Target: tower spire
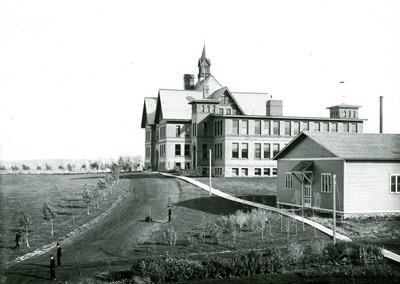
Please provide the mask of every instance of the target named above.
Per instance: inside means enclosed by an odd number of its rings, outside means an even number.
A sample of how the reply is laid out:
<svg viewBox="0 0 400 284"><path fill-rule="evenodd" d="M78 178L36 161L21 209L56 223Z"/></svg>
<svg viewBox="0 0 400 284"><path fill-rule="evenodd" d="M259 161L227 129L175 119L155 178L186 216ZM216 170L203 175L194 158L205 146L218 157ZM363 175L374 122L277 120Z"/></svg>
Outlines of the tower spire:
<svg viewBox="0 0 400 284"><path fill-rule="evenodd" d="M205 42L204 40L204 44L201 56L198 61L198 69L199 67L198 79L199 81L206 78L211 74L210 72L211 60L206 57L206 53Z"/></svg>

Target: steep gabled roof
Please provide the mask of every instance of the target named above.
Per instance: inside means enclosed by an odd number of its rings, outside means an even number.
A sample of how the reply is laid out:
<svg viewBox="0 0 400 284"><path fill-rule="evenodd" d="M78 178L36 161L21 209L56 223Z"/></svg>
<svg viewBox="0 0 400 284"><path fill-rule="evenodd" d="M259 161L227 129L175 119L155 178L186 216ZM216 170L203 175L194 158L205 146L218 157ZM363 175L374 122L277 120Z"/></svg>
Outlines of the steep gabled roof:
<svg viewBox="0 0 400 284"><path fill-rule="evenodd" d="M241 92L231 92L232 96L234 97L238 104L244 112L245 115L266 115L266 102L271 99L270 95L266 93L261 93Z"/></svg>
<svg viewBox="0 0 400 284"><path fill-rule="evenodd" d="M154 125L155 121L155 117L156 107L157 98L155 97L146 97L144 100L142 115L141 127L144 128L146 127L146 124L150 125Z"/></svg>
<svg viewBox="0 0 400 284"><path fill-rule="evenodd" d="M222 87L222 85L215 79L213 75L211 75L206 78L197 82L194 87L195 90L199 90L201 91L203 90L203 86L208 86L209 88L209 94L211 94Z"/></svg>
<svg viewBox="0 0 400 284"><path fill-rule="evenodd" d="M191 120L191 105L188 103L194 100L201 99L203 95L202 91L190 90L180 90L160 89L158 93L155 122L158 123L160 119L160 113L162 113L162 119L185 120Z"/></svg>
<svg viewBox="0 0 400 284"><path fill-rule="evenodd" d="M293 148L306 137L308 137L332 153L336 156L345 160L395 160L400 161L400 134L387 134L353 133L320 132L319 132L303 132L294 139L278 154L273 159L278 159L284 157L285 154Z"/></svg>
<svg viewBox="0 0 400 284"><path fill-rule="evenodd" d="M240 111L240 114L244 114L243 110L240 105L232 94L227 87L224 87L220 89L211 94L209 97L211 99L219 100L222 95L224 95L228 94L232 99Z"/></svg>

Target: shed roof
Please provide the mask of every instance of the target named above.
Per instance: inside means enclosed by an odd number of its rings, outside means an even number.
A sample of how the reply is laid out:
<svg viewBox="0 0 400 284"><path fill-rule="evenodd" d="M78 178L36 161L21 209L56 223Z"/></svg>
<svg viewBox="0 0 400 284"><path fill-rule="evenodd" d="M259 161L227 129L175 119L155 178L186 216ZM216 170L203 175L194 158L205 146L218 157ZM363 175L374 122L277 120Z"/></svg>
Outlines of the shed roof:
<svg viewBox="0 0 400 284"><path fill-rule="evenodd" d="M308 137L332 153L336 156L345 160L396 160L400 161L400 134L382 134L360 133L306 132L302 132L283 149L274 159L280 159L298 143L306 137Z"/></svg>

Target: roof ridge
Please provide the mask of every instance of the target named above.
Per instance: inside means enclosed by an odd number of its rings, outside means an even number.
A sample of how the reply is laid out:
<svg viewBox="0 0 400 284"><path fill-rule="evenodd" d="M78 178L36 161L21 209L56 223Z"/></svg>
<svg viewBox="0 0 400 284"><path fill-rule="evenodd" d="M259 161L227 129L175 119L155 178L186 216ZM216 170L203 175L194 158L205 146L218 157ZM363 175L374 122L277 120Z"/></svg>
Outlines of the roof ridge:
<svg viewBox="0 0 400 284"><path fill-rule="evenodd" d="M203 92L200 90L189 90L175 89L168 89L160 88L159 91L162 90L177 91L193 92Z"/></svg>

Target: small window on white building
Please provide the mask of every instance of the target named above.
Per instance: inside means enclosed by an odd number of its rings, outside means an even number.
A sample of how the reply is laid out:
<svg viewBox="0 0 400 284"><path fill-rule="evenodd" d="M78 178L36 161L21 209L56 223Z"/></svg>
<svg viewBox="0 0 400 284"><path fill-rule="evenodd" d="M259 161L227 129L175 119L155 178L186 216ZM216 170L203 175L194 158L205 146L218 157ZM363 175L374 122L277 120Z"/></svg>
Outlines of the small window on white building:
<svg viewBox="0 0 400 284"><path fill-rule="evenodd" d="M239 168L232 168L232 176L239 176Z"/></svg>
<svg viewBox="0 0 400 284"><path fill-rule="evenodd" d="M390 193L400 193L400 174L391 174L390 177Z"/></svg>
<svg viewBox="0 0 400 284"><path fill-rule="evenodd" d="M330 174L322 173L321 176L321 192L328 193L332 192L332 175Z"/></svg>
<svg viewBox="0 0 400 284"><path fill-rule="evenodd" d="M289 172L288 172L286 173L285 174L285 188L288 189L293 189L293 174Z"/></svg>
<svg viewBox="0 0 400 284"><path fill-rule="evenodd" d="M248 176L248 168L241 168L241 175L244 176Z"/></svg>
<svg viewBox="0 0 400 284"><path fill-rule="evenodd" d="M261 176L261 168L255 168L254 171L254 175L257 176Z"/></svg>

